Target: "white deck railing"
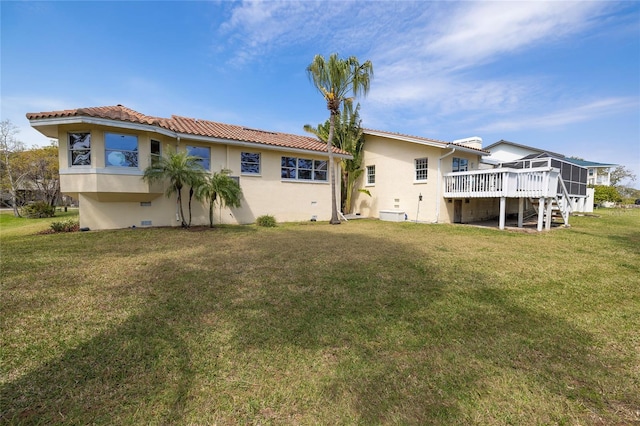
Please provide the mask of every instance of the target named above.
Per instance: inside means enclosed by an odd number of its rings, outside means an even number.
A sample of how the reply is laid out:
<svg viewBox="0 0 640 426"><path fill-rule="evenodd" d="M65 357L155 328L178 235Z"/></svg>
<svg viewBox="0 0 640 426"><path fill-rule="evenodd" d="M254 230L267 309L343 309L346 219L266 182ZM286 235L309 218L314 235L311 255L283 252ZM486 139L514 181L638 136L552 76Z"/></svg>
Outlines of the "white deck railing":
<svg viewBox="0 0 640 426"><path fill-rule="evenodd" d="M444 176L444 197L459 198L476 198L497 197L522 198L555 197L557 194L559 169L548 167L540 168L516 169L508 168L502 168L449 173Z"/></svg>

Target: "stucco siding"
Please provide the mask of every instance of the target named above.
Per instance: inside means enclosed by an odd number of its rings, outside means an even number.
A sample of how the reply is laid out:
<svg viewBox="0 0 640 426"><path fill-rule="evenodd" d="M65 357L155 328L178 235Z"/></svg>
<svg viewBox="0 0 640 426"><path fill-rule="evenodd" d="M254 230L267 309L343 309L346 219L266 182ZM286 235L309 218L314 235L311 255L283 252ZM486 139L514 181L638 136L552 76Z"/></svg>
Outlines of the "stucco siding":
<svg viewBox="0 0 640 426"><path fill-rule="evenodd" d="M176 150L184 150L188 146L209 147L210 155L209 173L218 172L225 168L231 170L231 176L238 177L243 194L241 208L221 208L216 204L214 211L214 223L233 224L246 224L255 222L257 217L267 214L273 215L278 222L318 220L329 220L331 215L331 192L328 180L323 182L285 180L281 179L281 158L285 156L327 161L326 156L316 154L294 153L284 150L266 150L192 141L183 139L179 141L159 135L151 135L147 133L96 126L61 126L59 132L59 157L61 173L61 190L79 200L81 226L93 229L106 229L147 226L178 226L176 195L165 197L166 183L147 184L142 178L144 168L150 164L151 139L161 141L161 154ZM138 139L138 167L106 167L104 136L108 132L119 134L135 135ZM70 159L68 137L68 132L91 132L91 164L86 166L69 166ZM241 173L241 152L260 153L260 174ZM192 199L192 225L209 225L208 204ZM188 204L189 188L185 187L182 194L184 214L188 216Z"/></svg>
<svg viewBox="0 0 640 426"><path fill-rule="evenodd" d="M371 197L359 192L355 193L354 211L366 217L379 217L379 210L397 210L404 211L409 220L430 221L435 220L435 213L438 149L423 145L415 144L374 136L367 135L365 145L363 160L363 167L375 165L375 185L365 185L365 172L356 187L366 189L371 192ZM426 181L415 181L415 160L419 158L428 158L428 168ZM422 193L422 200L418 213L418 198Z"/></svg>

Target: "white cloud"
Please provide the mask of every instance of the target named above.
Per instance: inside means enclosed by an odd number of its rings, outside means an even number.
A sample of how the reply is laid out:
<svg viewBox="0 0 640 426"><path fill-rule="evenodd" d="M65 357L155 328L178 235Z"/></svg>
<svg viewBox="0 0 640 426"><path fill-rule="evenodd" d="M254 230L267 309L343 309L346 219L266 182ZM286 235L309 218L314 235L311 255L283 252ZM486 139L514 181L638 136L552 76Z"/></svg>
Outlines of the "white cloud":
<svg viewBox="0 0 640 426"><path fill-rule="evenodd" d="M480 131L493 132L523 130L535 128L540 129L558 127L570 124L589 121L601 118L605 116L638 108L640 106L637 98L629 97L620 97L618 98L608 98L594 101L574 107L555 111L551 113L543 114L539 114L535 113L531 115L505 120L496 121L479 128Z"/></svg>
<svg viewBox="0 0 640 426"><path fill-rule="evenodd" d="M483 62L501 58L502 54L516 51L538 43L543 43L583 31L592 24L607 6L605 2L581 2L540 1L536 2L476 2L459 4L447 19L437 23L436 34L423 44L424 55L436 60L442 65L448 68L456 68L476 65Z"/></svg>

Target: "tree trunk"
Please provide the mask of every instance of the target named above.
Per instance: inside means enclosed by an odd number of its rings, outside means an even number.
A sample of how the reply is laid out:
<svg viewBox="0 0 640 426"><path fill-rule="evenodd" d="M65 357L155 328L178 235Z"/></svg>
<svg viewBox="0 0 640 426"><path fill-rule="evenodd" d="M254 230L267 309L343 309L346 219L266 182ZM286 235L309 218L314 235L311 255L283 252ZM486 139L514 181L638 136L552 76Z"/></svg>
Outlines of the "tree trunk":
<svg viewBox="0 0 640 426"><path fill-rule="evenodd" d="M213 223L214 207L214 200L212 199L209 204L209 212L210 228L212 228L214 227Z"/></svg>
<svg viewBox="0 0 640 426"><path fill-rule="evenodd" d="M194 192L193 187L190 187L189 195L188 206L189 218L187 227L190 227L192 222L192 202L193 194Z"/></svg>
<svg viewBox="0 0 640 426"><path fill-rule="evenodd" d="M335 115L331 111L330 120L330 128L328 137L327 141L327 145L329 160L329 176L331 188L331 199L332 213L330 223L335 225L341 223L338 217L337 210L336 195L336 191L334 165L334 161L332 147L335 125Z"/></svg>
<svg viewBox="0 0 640 426"><path fill-rule="evenodd" d="M187 226L185 219L182 203L181 191L180 187L177 191L177 202L179 206L180 218L181 222L181 226L186 228Z"/></svg>

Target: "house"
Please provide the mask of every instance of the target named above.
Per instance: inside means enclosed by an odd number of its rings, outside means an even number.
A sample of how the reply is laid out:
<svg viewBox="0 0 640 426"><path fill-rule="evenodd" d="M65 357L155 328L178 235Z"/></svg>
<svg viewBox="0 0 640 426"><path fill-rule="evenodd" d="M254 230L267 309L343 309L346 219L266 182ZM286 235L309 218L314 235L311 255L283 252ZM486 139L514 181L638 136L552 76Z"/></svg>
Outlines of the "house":
<svg viewBox="0 0 640 426"><path fill-rule="evenodd" d="M569 161L580 166L587 168L587 185L600 185L611 186L611 169L619 165L615 164L600 163L578 159L570 158L566 160Z"/></svg>
<svg viewBox="0 0 640 426"><path fill-rule="evenodd" d="M570 212L584 208L586 197L586 169L558 158L559 154L551 155L539 149L529 158L523 145L516 146L519 152L513 152L509 162L500 163L495 160L486 160L492 153L482 146L482 138L475 137L449 142L383 131L364 129L363 163L365 171L357 189L366 190L370 195L358 192L355 199L355 211L361 215L389 220L405 220L434 223L466 223L498 218L500 229L504 229L507 214L513 212L517 217L517 226L522 227L527 216L537 217L537 229L550 228L554 212L559 213L567 226Z"/></svg>
<svg viewBox="0 0 640 426"><path fill-rule="evenodd" d="M601 163L568 157L561 154L541 149L504 140L500 140L484 148L491 154L483 159L487 164L496 165L502 163L508 163L532 155L546 154L563 160L585 168L587 169L587 185L610 185L610 170L618 165L615 164Z"/></svg>
<svg viewBox="0 0 640 426"><path fill-rule="evenodd" d="M518 160L527 156L534 154L536 155L545 153L555 157L565 157L562 154L538 148L504 140L500 140L483 148L491 154L484 158L484 162L493 166L503 163L507 163Z"/></svg>
<svg viewBox="0 0 640 426"><path fill-rule="evenodd" d="M200 158L201 165L210 173L229 168L239 182L243 192L242 207L216 212L217 222L235 224L253 223L260 215L271 214L279 221L330 220L331 194L327 145L311 137L262 130L173 115L169 118L148 116L121 105L26 114L31 126L47 137L59 139L60 191L79 201L80 226L95 229L178 225L176 196L165 197L166 184L143 182L143 171L153 159L171 151L186 151ZM208 224L208 210L199 203L193 203L193 224ZM333 153L337 158L352 158L348 153L334 148Z"/></svg>
<svg viewBox="0 0 640 426"><path fill-rule="evenodd" d="M451 142L370 129L364 129L363 165L365 170L358 188L368 191L371 196L359 191L355 196L354 211L365 217L377 217L396 216L396 219L433 223L438 222L451 223L481 221L495 217L498 204L495 199L458 199L454 202L444 197L443 188L443 176L449 172L464 172L477 170L483 156L490 154L481 148L481 138L473 138Z"/></svg>

